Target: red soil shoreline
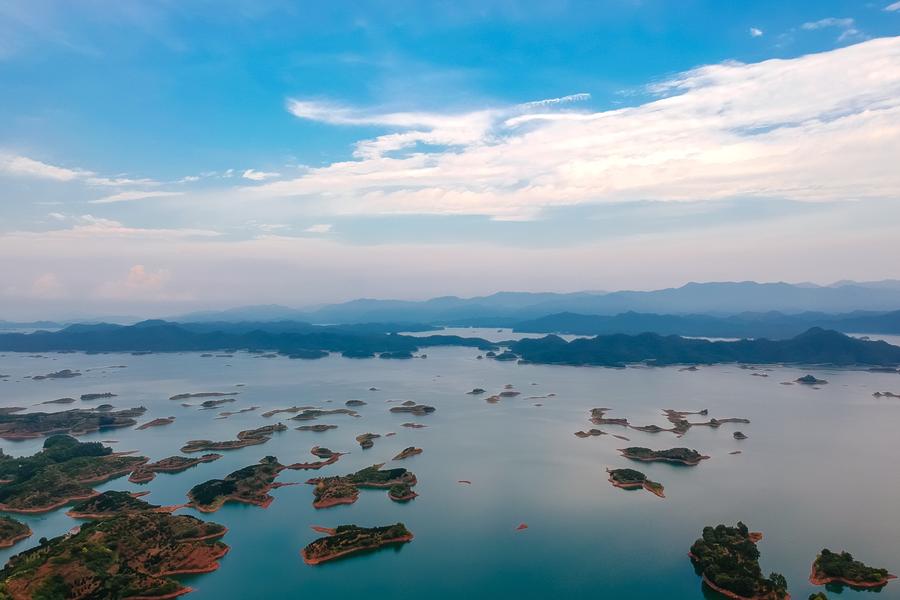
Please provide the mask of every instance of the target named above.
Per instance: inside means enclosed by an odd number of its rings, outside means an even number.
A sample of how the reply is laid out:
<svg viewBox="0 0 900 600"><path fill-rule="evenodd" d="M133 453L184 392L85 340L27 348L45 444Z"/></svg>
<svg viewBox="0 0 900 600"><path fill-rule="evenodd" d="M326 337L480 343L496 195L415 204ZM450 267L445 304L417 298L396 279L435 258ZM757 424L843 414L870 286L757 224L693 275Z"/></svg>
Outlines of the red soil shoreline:
<svg viewBox="0 0 900 600"><path fill-rule="evenodd" d="M815 568L813 564L809 579L810 583L814 585L824 585L832 583L837 583L857 588L863 588L867 589L883 587L891 580L897 578L897 576L889 574L884 579L877 582L860 582L839 577L818 577Z"/></svg>
<svg viewBox="0 0 900 600"><path fill-rule="evenodd" d="M33 531L29 527L26 532L13 537L6 540L0 541L0 548L7 548L11 547L20 541L24 540L33 535Z"/></svg>
<svg viewBox="0 0 900 600"><path fill-rule="evenodd" d="M410 542L414 537L412 533L408 535L384 540L376 544L358 547L350 549L344 551L315 558L309 558L306 554L306 549L301 550L301 555L305 563L309 565L315 565L357 552L372 549L376 549L386 545Z"/></svg>

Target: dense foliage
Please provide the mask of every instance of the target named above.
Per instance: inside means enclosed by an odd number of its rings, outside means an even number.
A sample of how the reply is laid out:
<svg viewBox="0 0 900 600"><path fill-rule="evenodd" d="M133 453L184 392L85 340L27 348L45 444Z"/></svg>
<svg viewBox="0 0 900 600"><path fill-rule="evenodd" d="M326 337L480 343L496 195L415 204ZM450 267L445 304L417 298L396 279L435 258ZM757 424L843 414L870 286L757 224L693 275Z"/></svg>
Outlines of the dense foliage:
<svg viewBox="0 0 900 600"><path fill-rule="evenodd" d="M762 598L776 600L785 599L787 586L783 575L773 573L767 578L763 577L759 564L759 550L751 538L747 526L740 521L735 527L729 527L723 524L713 527L704 527L701 538L695 541L690 550L692 560L705 578L716 586L746 598Z"/></svg>
<svg viewBox="0 0 900 600"><path fill-rule="evenodd" d="M814 569L817 576L838 578L863 583L875 583L886 580L889 575L887 569L870 567L857 560L848 552L834 553L827 549L823 549L814 563Z"/></svg>

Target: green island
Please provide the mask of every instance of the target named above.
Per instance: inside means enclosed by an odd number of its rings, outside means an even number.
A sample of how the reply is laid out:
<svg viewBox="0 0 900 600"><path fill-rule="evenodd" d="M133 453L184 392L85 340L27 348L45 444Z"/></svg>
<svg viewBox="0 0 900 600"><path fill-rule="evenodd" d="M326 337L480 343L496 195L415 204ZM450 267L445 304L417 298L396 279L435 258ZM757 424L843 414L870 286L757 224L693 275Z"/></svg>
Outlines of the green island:
<svg viewBox="0 0 900 600"><path fill-rule="evenodd" d="M0 548L7 548L12 546L18 542L27 538L32 535L31 529L25 524L17 520L7 516L0 516Z"/></svg>
<svg viewBox="0 0 900 600"><path fill-rule="evenodd" d="M147 463L136 468L129 477L129 481L133 483L146 483L153 480L157 473L177 473L202 463L215 461L223 457L221 454L209 453L198 457L191 457L173 456L151 463Z"/></svg>
<svg viewBox="0 0 900 600"><path fill-rule="evenodd" d="M358 443L362 449L371 449L374 445L374 440L379 438L382 436L379 434L369 433L365 433L359 435L355 438Z"/></svg>
<svg viewBox="0 0 900 600"><path fill-rule="evenodd" d="M248 466L233 472L222 479L212 479L195 486L188 492L189 506L203 512L214 512L230 501L251 504L265 508L269 506L274 499L268 492L280 486L275 480L280 472L294 467L280 464L274 456L266 456L257 464Z"/></svg>
<svg viewBox="0 0 900 600"><path fill-rule="evenodd" d="M99 407L91 409L73 409L51 413L36 412L26 413L0 412L0 438L15 440L36 438L63 433L77 436L102 430L134 426L138 423L135 418L147 411L144 407L112 411Z"/></svg>
<svg viewBox="0 0 900 600"><path fill-rule="evenodd" d="M404 486L409 489L417 483L416 475L404 468L382 469L383 463L374 465L348 475L308 479L306 483L315 486L313 507L318 508L325 508L341 504L353 504L358 498L360 488L388 489L390 494L391 487ZM401 501L412 499L409 493L401 491L398 487L396 491L397 499Z"/></svg>
<svg viewBox="0 0 900 600"><path fill-rule="evenodd" d="M171 576L214 572L219 566L218 560L228 552L229 547L217 539L226 534L226 528L218 524L204 522L192 516L148 512L118 516L83 524L77 531L54 538L12 557L0 573L0 600L119 598L154 600L171 599L187 593L192 590Z"/></svg>
<svg viewBox="0 0 900 600"><path fill-rule="evenodd" d="M195 393L182 393L174 395L169 398L171 400L182 400L196 398L214 398L238 395L239 392L199 392Z"/></svg>
<svg viewBox="0 0 900 600"><path fill-rule="evenodd" d="M391 486L388 490L388 495L391 500L403 503L411 500L418 496L416 492L412 490L411 486L406 483L399 483Z"/></svg>
<svg viewBox="0 0 900 600"><path fill-rule="evenodd" d="M136 430L145 430L149 428L168 425L176 421L174 416L167 417L157 418L147 422L137 427L136 426Z"/></svg>
<svg viewBox="0 0 900 600"><path fill-rule="evenodd" d="M313 425L305 425L294 428L299 431L308 431L317 432L321 433L333 429L335 429L339 426L328 424L317 424Z"/></svg>
<svg viewBox="0 0 900 600"><path fill-rule="evenodd" d="M870 567L857 560L848 552L834 553L827 549L823 549L816 558L812 566L810 577L810 582L817 586L832 583L842 584L857 588L880 588L896 577L883 568Z"/></svg>
<svg viewBox="0 0 900 600"><path fill-rule="evenodd" d="M131 514L147 512L171 512L180 507L176 506L165 507L149 503L138 497L144 494L133 494L128 492L111 490L102 493L75 504L66 514L72 518L93 519L111 518L121 514Z"/></svg>
<svg viewBox="0 0 900 600"><path fill-rule="evenodd" d="M209 440L190 440L181 448L181 452L217 451L237 449L253 445L262 444L268 441L274 433L286 430L287 428L283 423L277 423L279 424L263 426L252 430L245 430L238 433L235 440L217 442Z"/></svg>
<svg viewBox="0 0 900 600"><path fill-rule="evenodd" d="M81 500L97 495L91 485L130 473L147 461L146 457L115 454L112 449L97 442L82 443L68 435L56 435L46 439L42 450L32 456L16 458L4 455L0 457L0 478L4 483L0 487L0 510L11 512L36 513L51 511L74 500Z"/></svg>
<svg viewBox="0 0 900 600"><path fill-rule="evenodd" d="M655 451L642 447L631 447L618 450L625 457L634 460L649 462L657 461L668 462L693 466L699 464L701 460L707 459L710 457L699 454L696 450L685 448L675 448L664 450Z"/></svg>
<svg viewBox="0 0 900 600"><path fill-rule="evenodd" d="M321 416L342 414L354 417L360 417L359 413L351 409L345 408L329 409L307 408L302 410L290 419L292 420L303 421L314 420Z"/></svg>
<svg viewBox="0 0 900 600"><path fill-rule="evenodd" d="M607 470L610 482L613 486L624 489L638 489L642 488L661 498L665 498L664 489L663 485L648 479L644 473L631 469L619 469Z"/></svg>
<svg viewBox="0 0 900 600"><path fill-rule="evenodd" d="M360 551L376 549L388 545L405 543L413 540L413 535L402 522L393 525L381 527L366 528L353 525L345 525L337 527L332 535L320 538L312 542L301 551L301 556L306 564L315 565Z"/></svg>
<svg viewBox="0 0 900 600"><path fill-rule="evenodd" d="M808 600L828 600L828 599L827 595L822 592L816 592L818 593L811 594L808 598Z"/></svg>
<svg viewBox="0 0 900 600"><path fill-rule="evenodd" d="M763 577L759 562L760 553L756 545L762 534L750 533L745 523L739 522L734 528L721 524L714 527L707 526L703 530L702 537L696 540L691 547L689 555L705 584L712 589L734 600L790 600L786 580L781 574L771 573L767 578Z"/></svg>
<svg viewBox="0 0 900 600"><path fill-rule="evenodd" d="M402 405L389 408L391 413L408 413L419 416L429 414L436 410L434 407L415 403L411 401L407 401Z"/></svg>

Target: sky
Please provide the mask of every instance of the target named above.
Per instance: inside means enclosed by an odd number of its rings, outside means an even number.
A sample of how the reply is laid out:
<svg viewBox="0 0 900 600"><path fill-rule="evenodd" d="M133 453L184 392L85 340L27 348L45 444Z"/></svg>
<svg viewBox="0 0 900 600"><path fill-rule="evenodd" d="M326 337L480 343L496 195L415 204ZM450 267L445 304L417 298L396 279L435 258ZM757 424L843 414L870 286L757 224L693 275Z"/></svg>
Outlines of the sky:
<svg viewBox="0 0 900 600"><path fill-rule="evenodd" d="M419 299L442 295L473 296L504 290L537 291L656 289L697 281L740 280L814 282L900 278L900 1L738 2L676 0L369 2L0 0L0 319L119 315L164 316L190 310L268 303L307 306L362 297Z"/></svg>

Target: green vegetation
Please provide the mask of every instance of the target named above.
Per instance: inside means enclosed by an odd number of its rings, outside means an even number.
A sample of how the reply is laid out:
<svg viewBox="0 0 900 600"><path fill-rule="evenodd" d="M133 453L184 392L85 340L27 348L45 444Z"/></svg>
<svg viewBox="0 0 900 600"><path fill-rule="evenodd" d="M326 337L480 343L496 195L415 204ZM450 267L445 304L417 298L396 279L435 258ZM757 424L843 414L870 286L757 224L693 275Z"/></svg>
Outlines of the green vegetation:
<svg viewBox="0 0 900 600"><path fill-rule="evenodd" d="M111 449L96 442L82 443L67 435L56 435L46 439L41 451L32 456L16 458L4 455L0 456L0 479L9 482L0 487L0 502L5 510L28 512L41 512L54 509L72 499L80 499L96 494L89 484L99 482L128 473L147 461L146 457L113 455Z"/></svg>
<svg viewBox="0 0 900 600"><path fill-rule="evenodd" d="M848 552L834 553L827 549L823 549L813 564L813 575L815 579L825 583L832 579L851 585L855 583L867 585L884 585L892 577L886 569L870 567L857 560Z"/></svg>
<svg viewBox="0 0 900 600"><path fill-rule="evenodd" d="M268 441L274 433L286 430L288 428L280 422L279 424L263 426L252 430L247 430L239 432L236 440L231 440L218 442L209 440L189 440L180 450L187 453L207 450L214 451L230 450L237 449L252 445L262 444Z"/></svg>
<svg viewBox="0 0 900 600"><path fill-rule="evenodd" d="M315 540L304 548L301 553L304 560L307 564L317 564L356 552L365 550L374 549L389 544L405 543L413 539L413 535L402 522L390 526L367 528L351 525L345 525L337 527L334 534Z"/></svg>
<svg viewBox="0 0 900 600"><path fill-rule="evenodd" d="M0 548L10 547L17 542L30 536L32 532L27 525L7 516L0 516Z"/></svg>
<svg viewBox="0 0 900 600"><path fill-rule="evenodd" d="M691 465L696 465L702 460L709 457L702 455L695 450L686 448L674 448L666 450L655 451L642 447L630 447L620 450L622 455L628 458L643 461L656 461L673 462Z"/></svg>
<svg viewBox="0 0 900 600"><path fill-rule="evenodd" d="M665 497L663 485L657 482L648 479L644 473L631 469L615 469L613 470L608 470L609 476L609 480L615 487L619 487L625 489L633 489L642 488L647 490L661 498Z"/></svg>
<svg viewBox="0 0 900 600"><path fill-rule="evenodd" d="M151 513L140 513L84 524L77 533L58 537L12 557L0 574L0 600L59 600L67 598L121 598L132 597L153 598L172 597L187 590L182 584L170 577L175 574L209 572L218 568L217 560L227 552L228 546L214 539L225 534L225 528L215 523L206 523L192 516Z"/></svg>
<svg viewBox="0 0 900 600"><path fill-rule="evenodd" d="M153 511L161 506L152 504L138 498L127 492L119 491L107 491L74 505L68 514L75 517L102 518L116 516L120 514Z"/></svg>
<svg viewBox="0 0 900 600"><path fill-rule="evenodd" d="M309 479L306 483L315 485L313 506L317 508L324 508L340 504L351 504L357 500L359 493L359 488L371 488L388 489L389 496L393 496L391 490L396 487L397 496L410 500L411 489L417 482L416 476L406 469L400 468L381 470L382 464L377 464L354 473L343 476L318 478ZM400 494L401 488L396 486L402 486L408 493Z"/></svg>
<svg viewBox="0 0 900 600"><path fill-rule="evenodd" d="M763 577L759 564L759 551L746 525L739 521L736 527L731 527L721 524L715 527L705 527L701 538L695 541L690 550L691 558L700 573L708 583L744 598L750 598L770 600L783 600L787 595L787 585L783 576L774 572L767 578Z"/></svg>
<svg viewBox="0 0 900 600"><path fill-rule="evenodd" d="M278 475L285 467L279 463L275 457L266 456L258 464L245 467L230 474L223 479L214 479L194 486L188 493L191 505L204 512L212 512L219 509L226 501L233 501L254 504L265 507L274 499L267 493L274 487L274 481Z"/></svg>
<svg viewBox="0 0 900 600"><path fill-rule="evenodd" d="M141 415L147 410L141 407L116 411L102 410L98 407L93 409L74 409L50 413L39 412L14 414L7 412L0 412L0 438L13 439L23 439L36 438L63 432L75 435L80 435L100 430L134 426L137 422L134 418Z"/></svg>

